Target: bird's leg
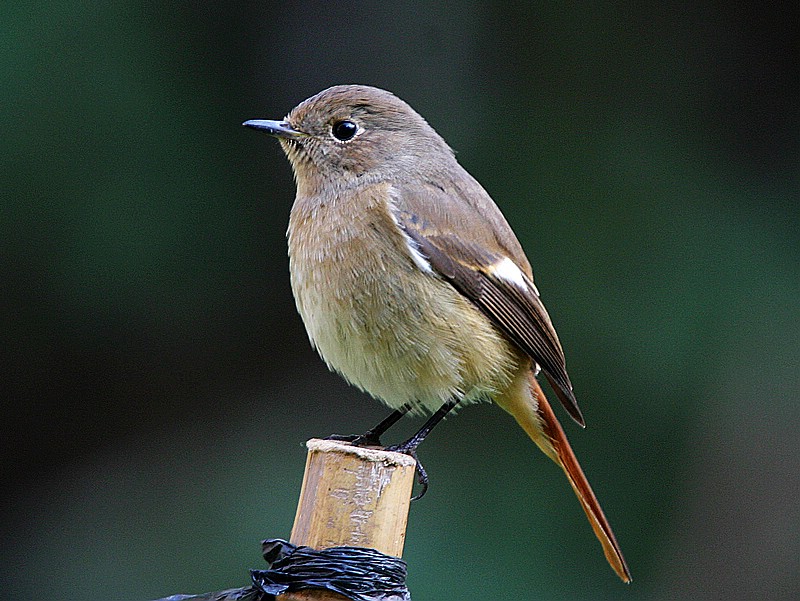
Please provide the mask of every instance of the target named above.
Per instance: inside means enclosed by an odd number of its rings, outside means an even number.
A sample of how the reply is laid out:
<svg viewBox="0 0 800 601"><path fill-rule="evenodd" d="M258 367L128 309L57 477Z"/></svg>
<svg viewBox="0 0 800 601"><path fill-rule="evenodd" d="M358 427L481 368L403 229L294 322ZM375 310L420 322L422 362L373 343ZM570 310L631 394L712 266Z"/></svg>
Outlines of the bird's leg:
<svg viewBox="0 0 800 601"><path fill-rule="evenodd" d="M386 448L389 451L399 452L410 456L415 459L416 463L417 478L421 488L420 493L413 497L412 500L417 500L423 497L428 490L429 480L426 470L418 459L416 451L418 447L437 424L441 422L448 413L458 405L459 400L452 400L443 404L425 423L413 436L406 441L398 445L394 445Z"/></svg>
<svg viewBox="0 0 800 601"><path fill-rule="evenodd" d="M355 446L382 446L380 438L388 429L396 423L409 411L410 407L405 404L401 409L395 410L388 416L378 424L363 434L355 438L352 442Z"/></svg>
<svg viewBox="0 0 800 601"><path fill-rule="evenodd" d="M458 405L459 400L452 400L443 404L423 425L413 436L403 443L389 447L386 450L409 454L415 451L437 424L441 422L448 413Z"/></svg>
<svg viewBox="0 0 800 601"><path fill-rule="evenodd" d="M404 405L399 409L394 411L377 425L360 435L332 435L326 438L329 440L336 440L349 442L355 446L383 446L380 440L380 438L387 430L401 419L410 409L410 405Z"/></svg>

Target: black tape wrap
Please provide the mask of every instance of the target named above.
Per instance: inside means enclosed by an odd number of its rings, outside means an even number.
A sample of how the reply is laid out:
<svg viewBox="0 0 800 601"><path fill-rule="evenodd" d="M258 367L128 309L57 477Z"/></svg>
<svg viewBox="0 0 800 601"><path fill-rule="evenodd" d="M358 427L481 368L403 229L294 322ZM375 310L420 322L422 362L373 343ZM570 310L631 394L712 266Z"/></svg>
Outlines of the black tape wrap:
<svg viewBox="0 0 800 601"><path fill-rule="evenodd" d="M411 597L406 585L407 568L405 562L401 559L381 553L373 549L345 546L316 550L303 546L299 547L281 539L269 539L262 542L263 556L271 568L266 570L252 570L251 575L254 587L271 596L304 589L322 589L338 593L354 601L410 601Z"/></svg>

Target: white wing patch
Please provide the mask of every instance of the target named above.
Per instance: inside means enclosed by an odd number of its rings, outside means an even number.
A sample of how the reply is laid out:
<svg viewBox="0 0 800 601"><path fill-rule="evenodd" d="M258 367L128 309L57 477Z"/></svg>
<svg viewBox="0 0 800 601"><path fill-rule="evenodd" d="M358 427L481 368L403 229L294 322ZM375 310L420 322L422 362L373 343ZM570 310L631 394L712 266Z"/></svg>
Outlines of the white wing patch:
<svg viewBox="0 0 800 601"><path fill-rule="evenodd" d="M406 243L408 249L412 259L418 268L424 272L430 274L434 272L427 258L422 254L416 241L411 238L403 231L403 233Z"/></svg>
<svg viewBox="0 0 800 601"><path fill-rule="evenodd" d="M409 236L405 230L400 224L394 212L392 207L389 212L394 223L403 236L409 253L413 261L418 268L425 273L430 274L434 274L433 269L429 261L422 253L417 242Z"/></svg>
<svg viewBox="0 0 800 601"><path fill-rule="evenodd" d="M540 294L533 283L510 258L506 257L497 263L491 266L490 271L494 276L512 283L522 290L531 290L538 296Z"/></svg>
<svg viewBox="0 0 800 601"><path fill-rule="evenodd" d="M417 242L410 237L400 223L395 213L395 207L393 202L390 202L389 213L396 227L402 234L411 257L416 266L423 272L429 274L434 274L433 269L427 257L425 257L421 251ZM391 187L390 191L394 196L395 190Z"/></svg>

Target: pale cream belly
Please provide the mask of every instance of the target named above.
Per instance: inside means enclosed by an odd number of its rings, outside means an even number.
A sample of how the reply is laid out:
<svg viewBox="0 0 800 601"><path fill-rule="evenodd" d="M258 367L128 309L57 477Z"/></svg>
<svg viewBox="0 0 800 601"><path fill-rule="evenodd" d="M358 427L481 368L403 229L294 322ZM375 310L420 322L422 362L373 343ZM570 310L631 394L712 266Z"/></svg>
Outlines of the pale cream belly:
<svg viewBox="0 0 800 601"><path fill-rule="evenodd" d="M402 256L400 264L387 265L377 261L361 263L356 269L346 268L335 259L304 264L312 269L298 270L296 261L292 261L292 284L298 308L312 342L328 365L354 384L395 409L407 404L418 410L432 412L448 400L459 399L468 402L491 398L507 388L521 360L517 352L473 305L446 282L420 271Z"/></svg>

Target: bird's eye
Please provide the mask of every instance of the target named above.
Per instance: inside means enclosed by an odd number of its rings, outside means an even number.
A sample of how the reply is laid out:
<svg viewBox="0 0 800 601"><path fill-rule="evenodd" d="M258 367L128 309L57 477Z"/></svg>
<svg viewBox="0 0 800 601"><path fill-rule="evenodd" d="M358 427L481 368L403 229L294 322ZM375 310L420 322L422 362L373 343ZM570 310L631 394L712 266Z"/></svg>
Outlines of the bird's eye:
<svg viewBox="0 0 800 601"><path fill-rule="evenodd" d="M335 138L340 141L347 141L353 138L358 131L358 127L354 122L347 120L342 120L334 123L332 127L332 133Z"/></svg>

